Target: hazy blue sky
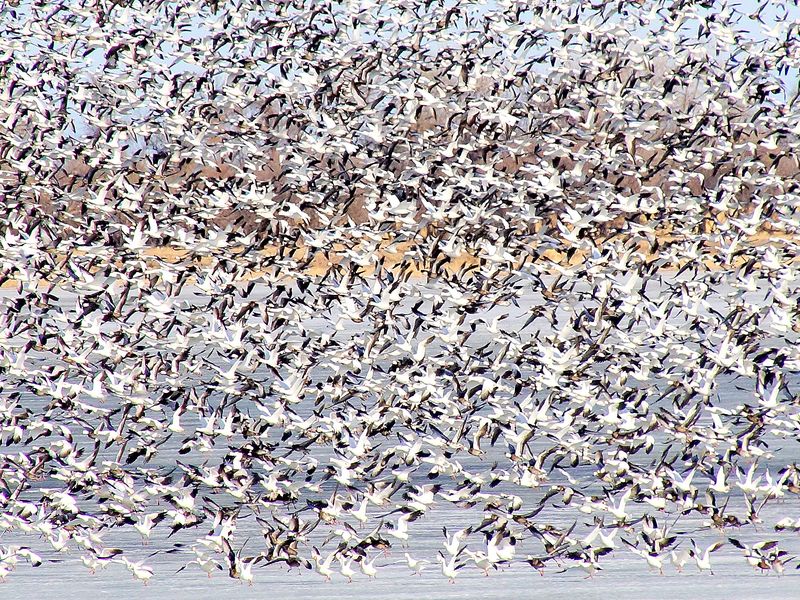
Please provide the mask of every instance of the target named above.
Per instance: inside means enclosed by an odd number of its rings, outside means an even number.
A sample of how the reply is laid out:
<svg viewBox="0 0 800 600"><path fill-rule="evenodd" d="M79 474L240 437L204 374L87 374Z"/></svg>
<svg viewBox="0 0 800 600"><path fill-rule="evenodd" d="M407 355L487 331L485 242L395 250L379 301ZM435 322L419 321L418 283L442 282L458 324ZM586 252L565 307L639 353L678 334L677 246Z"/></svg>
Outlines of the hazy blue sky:
<svg viewBox="0 0 800 600"><path fill-rule="evenodd" d="M766 26L752 19L745 18L740 21L739 27L749 33L754 42L764 40L767 34L766 30L780 24L777 16L782 9L776 6L776 2L758 2L754 0L742 0L738 2L730 2L729 5L746 14L754 13L763 5L760 15ZM99 73L105 62L102 52L98 51L87 55L84 59L87 67L80 72L79 77L91 77L92 72ZM190 23L190 29L181 33L182 37L200 37L211 32L201 17L194 17ZM784 100L790 98L795 94L798 83L798 70L793 68L788 74L781 77L786 96ZM25 20L30 13L31 0L22 0L16 9L18 16L17 22ZM185 62L179 61L172 65L171 69L173 73L180 71L191 71L197 69ZM800 21L800 7L795 3L789 10L789 21ZM3 18L8 16L6 7L0 11L0 36L9 22ZM480 13L486 12L499 8L496 2L487 2L484 7L474 9ZM73 123L80 135L85 126L80 124L81 119L77 117ZM155 61L165 67L173 61L168 57ZM696 25L692 24L686 26L690 36L695 33ZM727 4L723 2L716 2L713 10L718 10ZM32 48L24 52L37 52L37 48ZM147 115L147 108L144 108L141 117ZM540 70L547 71L547 65L542 65ZM44 11L48 12L49 5L45 5ZM698 8L701 13L707 9ZM46 52L40 47L38 52ZM447 4L455 3L451 0ZM71 1L65 4L72 5Z"/></svg>

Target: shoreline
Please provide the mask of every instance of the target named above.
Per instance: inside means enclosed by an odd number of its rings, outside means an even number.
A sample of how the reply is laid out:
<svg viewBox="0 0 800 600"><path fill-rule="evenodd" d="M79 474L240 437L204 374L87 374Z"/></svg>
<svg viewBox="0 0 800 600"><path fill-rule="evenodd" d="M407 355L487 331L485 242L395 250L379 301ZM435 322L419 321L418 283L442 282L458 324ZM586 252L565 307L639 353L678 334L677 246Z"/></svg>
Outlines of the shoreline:
<svg viewBox="0 0 800 600"><path fill-rule="evenodd" d="M377 247L364 250L364 257L370 252L378 256L362 265L362 275L369 277L374 274L378 263L385 269L396 273L401 264L411 271L410 277L424 277L424 271L420 269L417 260L408 255L421 245L411 241L397 242L386 240L378 243ZM299 271L310 277L323 277L332 269L346 261L354 260L346 254L359 247L358 243L349 247L339 242L328 253L313 249L314 256L308 261L308 253L312 248L304 244L284 253L307 265ZM134 251L123 249L138 255L139 259L147 262L149 267L156 269L163 265L176 265L189 261L208 267L216 256L214 252L199 252L167 246L153 246ZM528 254L514 268L519 269L529 264L546 260L549 264L548 270L556 275L560 269L571 268L586 261L586 250L576 249L568 259L566 251L562 252L553 248L546 248L531 261L527 260L534 254ZM478 266L481 262L492 259L475 253L463 252L455 255L444 253L437 259L440 263L438 268L454 274L465 268ZM749 248L761 248L795 242L793 235L768 231L762 231L746 237L739 247L740 252ZM708 270L717 271L722 269L719 259L721 252L710 249L703 257L702 262ZM265 270L244 272L234 283L245 283L265 277L269 272ZM648 242L640 241L636 250L648 262L658 259L659 254L647 251ZM260 257L267 258L277 256L282 250L276 246L269 246L256 251ZM673 265L659 267L664 272L676 271L684 267L690 260L680 259ZM660 235L655 238L662 245L684 241L674 235ZM0 285L0 289L14 288L25 281L17 277L11 277ZM735 257L728 268L739 268L752 259L746 255ZM226 250L226 259L233 260L232 254L242 254L246 251L242 247ZM598 246L625 238L621 233L602 240ZM65 267L66 254L59 254L56 259ZM96 268L91 274L98 272L113 260ZM41 279L40 284L52 284L52 279ZM61 272L65 279L69 278L64 267ZM74 255L85 256L84 252L76 250ZM800 256L791 261L800 261Z"/></svg>

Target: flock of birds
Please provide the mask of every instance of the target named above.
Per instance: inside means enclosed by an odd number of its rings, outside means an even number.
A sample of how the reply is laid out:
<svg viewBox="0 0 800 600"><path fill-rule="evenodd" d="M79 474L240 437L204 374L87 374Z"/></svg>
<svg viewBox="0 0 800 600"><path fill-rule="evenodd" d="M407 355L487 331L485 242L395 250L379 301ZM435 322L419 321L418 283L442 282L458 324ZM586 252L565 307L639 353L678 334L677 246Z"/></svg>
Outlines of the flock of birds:
<svg viewBox="0 0 800 600"><path fill-rule="evenodd" d="M452 581L465 572L596 573L616 558L634 559L651 571L713 570L722 554L764 573L795 572L800 526L800 324L798 272L800 114L796 108L800 21L791 2L764 2L751 14L732 2L435 1L335 2L20 0L0 8L0 487L0 582L21 565L79 560L91 573L120 564L143 583L171 568L253 581L263 569L310 570L325 578L375 577L385 568L417 574L436 570Z"/></svg>

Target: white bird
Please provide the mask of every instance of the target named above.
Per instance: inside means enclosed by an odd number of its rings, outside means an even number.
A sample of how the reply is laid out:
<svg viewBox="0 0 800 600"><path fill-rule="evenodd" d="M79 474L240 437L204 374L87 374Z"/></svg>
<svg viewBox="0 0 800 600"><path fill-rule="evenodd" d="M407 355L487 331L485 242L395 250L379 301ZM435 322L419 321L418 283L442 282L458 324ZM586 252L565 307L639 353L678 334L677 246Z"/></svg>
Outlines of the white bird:
<svg viewBox="0 0 800 600"><path fill-rule="evenodd" d="M338 559L340 566L340 571L341 575L348 579L348 582L352 583L352 578L356 571L352 567L353 557L346 557L346 558L339 554Z"/></svg>
<svg viewBox="0 0 800 600"><path fill-rule="evenodd" d="M672 550L670 553L670 559L672 564L675 568L677 572L682 572L685 565L692 557L692 553L690 549L686 548L680 551L676 550Z"/></svg>
<svg viewBox="0 0 800 600"><path fill-rule="evenodd" d="M449 555L457 555L463 542L469 534L469 528L459 530L448 536L446 526L442 530L445 537L444 547Z"/></svg>
<svg viewBox="0 0 800 600"><path fill-rule="evenodd" d="M142 537L142 541L146 544L150 537L152 531L157 524L166 517L166 512L160 512L156 513L150 513L144 516L132 526Z"/></svg>
<svg viewBox="0 0 800 600"><path fill-rule="evenodd" d="M425 567L430 562L423 559L416 559L411 556L406 552L404 555L407 565L412 571L412 575L421 575L421 574Z"/></svg>
<svg viewBox="0 0 800 600"><path fill-rule="evenodd" d="M451 556L448 560L440 551L438 554L438 560L441 565L441 571L444 576L447 577L450 583L455 583L455 579L458 571L464 566L458 559L458 555Z"/></svg>
<svg viewBox="0 0 800 600"><path fill-rule="evenodd" d="M608 548L612 549L616 548L615 540L613 539L617 536L618 529L614 529L608 534L605 533L600 525L597 525L583 540L583 545L601 548ZM601 544L595 544L595 540L599 538Z"/></svg>
<svg viewBox="0 0 800 600"><path fill-rule="evenodd" d="M512 535L504 531L497 531L489 538L487 546L487 555L488 559L492 564L505 563L513 560L516 552L516 538Z"/></svg>
<svg viewBox="0 0 800 600"><path fill-rule="evenodd" d="M333 574L332 564L336 557L336 553L330 553L324 560L317 549L315 547L312 551L311 555L314 567L317 572L324 577L326 581L330 581Z"/></svg>
<svg viewBox="0 0 800 600"><path fill-rule="evenodd" d="M382 555L379 554L375 556L369 562L365 556L360 558L359 562L362 573L369 578L376 578L378 571L375 565L376 560Z"/></svg>
<svg viewBox="0 0 800 600"><path fill-rule="evenodd" d="M753 462L748 470L744 480L742 480L741 475L737 471L737 479L736 486L746 494L755 495L759 490L759 485L762 478L760 475L754 479L754 476L757 464Z"/></svg>
<svg viewBox="0 0 800 600"><path fill-rule="evenodd" d="M389 523L390 528L386 530L386 534L395 538L403 542L409 541L409 521L412 517L414 513L404 513L398 520L396 524Z"/></svg>
<svg viewBox="0 0 800 600"><path fill-rule="evenodd" d="M708 571L713 574L711 563L711 554L724 546L724 542L716 542L707 547L702 553L693 540L692 545L691 553L695 560L697 566L700 571Z"/></svg>
<svg viewBox="0 0 800 600"><path fill-rule="evenodd" d="M465 548L465 552L480 570L482 570L485 576L489 577L489 570L496 567L496 565L490 561L488 555L483 552L474 552Z"/></svg>
<svg viewBox="0 0 800 600"><path fill-rule="evenodd" d="M143 561L133 562L124 557L123 556L122 561L128 569L133 575L135 579L142 581L145 586L154 575L152 568L144 564Z"/></svg>
<svg viewBox="0 0 800 600"><path fill-rule="evenodd" d="M730 490L730 486L727 482L727 475L724 466L720 465L718 468L715 479L713 484L709 486L709 490L721 494L727 494Z"/></svg>

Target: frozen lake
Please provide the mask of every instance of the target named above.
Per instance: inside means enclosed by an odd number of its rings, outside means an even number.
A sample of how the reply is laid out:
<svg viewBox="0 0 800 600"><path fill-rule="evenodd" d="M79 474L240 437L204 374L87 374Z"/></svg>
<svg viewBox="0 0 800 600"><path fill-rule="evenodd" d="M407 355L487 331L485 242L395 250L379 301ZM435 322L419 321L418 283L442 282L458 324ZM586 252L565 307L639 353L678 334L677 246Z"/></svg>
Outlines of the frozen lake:
<svg viewBox="0 0 800 600"><path fill-rule="evenodd" d="M259 572L252 586L243 585L220 574L209 580L200 571L175 573L167 564L160 564L156 577L146 586L133 579L123 566L114 565L92 577L81 566L62 564L43 565L37 569L19 568L0 589L0 597L37 600L51 596L71 598L113 597L148 600L156 598L183 600L234 598L245 600L263 598L340 598L363 597L373 599L428 598L443 599L502 599L524 597L567 598L574 600L585 600L608 597L635 600L679 600L747 598L754 600L792 600L797 598L800 584L799 572L792 569L781 577L759 575L743 565L740 556L716 557L715 574L699 573L690 564L684 574L667 573L663 576L648 573L640 560L626 557L623 549L621 558L607 561L607 568L589 580L579 573L549 573L542 577L523 564L486 577L473 572L462 575L451 585L438 572L412 576L405 566L381 569L376 580L356 579L352 584L339 577L328 584L312 573L299 574L265 570ZM387 562L398 559L390 555Z"/></svg>
<svg viewBox="0 0 800 600"><path fill-rule="evenodd" d="M796 560L789 560L784 576L760 574L746 564L741 551L728 543L713 555L713 573L699 572L691 560L679 574L667 560L663 575L649 569L644 560L621 543L601 563L602 569L591 578L567 562L548 562L543 576L523 560L533 549L528 538L512 564L486 577L472 565L459 571L455 583L449 584L436 563L429 564L420 576L411 575L404 558L405 551L432 560L443 547L443 525L454 531L481 516L479 508L465 510L440 500L411 526L413 534L410 545L394 542L390 552L377 558L378 574L374 581L357 572L352 583L336 572L329 583L311 571L288 570L279 564L254 568L254 586L243 585L218 569L210 579L194 564L180 571L193 536L171 535L168 529L155 530L147 546L129 525L104 532L103 543L110 547L124 547L129 560L144 561L153 568L154 576L147 586L134 579L124 565L111 563L93 575L81 564L80 552L59 553L49 550L39 535L9 531L0 536L0 546L31 546L45 561L35 569L22 562L0 588L0 598L37 599L52 594L69 597L107 597L113 594L128 598L221 598L304 597L347 598L360 595L372 598L510 598L534 594L550 598L664 598L668 587L668 598L797 598L800 581ZM774 530L774 524L783 517L800 518L800 505L795 494L787 494L785 501L768 502L760 513L761 525L746 524L720 533L695 514L680 518L675 534L690 536L702 549L729 536L747 544L775 539L790 556L800 555L800 536L795 532ZM501 316L510 315L501 323L504 331L520 329L531 311L543 301L540 295L519 296L512 305L495 306L468 316L461 327L474 327L476 334L469 339L469 350L497 343L487 325ZM797 441L763 433L770 452L757 462L760 468L774 472L798 460ZM753 401L753 388L725 373L716 383L714 406L728 410ZM150 466L172 473L177 461L198 466L198 456L180 454L181 436L167 437ZM478 471L495 463L510 469L502 444L486 448L483 456L457 455L464 469ZM549 522L566 528L577 515L581 536L592 528L594 515L548 508L543 514ZM517 494L524 506L535 506L546 488L523 488L504 481L493 491ZM250 549L257 551L261 531L253 519L241 519L235 536ZM184 310L195 309L194 320L202 321L204 296L187 288L177 300ZM303 322L306 337L322 336L334 330L330 318L311 318ZM399 303L407 310L427 310L436 288L419 289L418 295ZM561 321L583 308L581 296L592 302L586 290L577 289L571 302L557 309ZM345 322L335 334L344 339L356 339L365 330L362 322ZM202 461L222 460L227 445L245 441L235 437L201 455ZM43 410L47 399L25 392L21 396L29 410ZM336 523L321 526L309 543L318 545L337 528ZM798 337L792 333L764 340L764 347L776 346ZM733 490L729 495L730 509L743 510L743 495ZM551 443L544 437L534 437L529 444L534 455ZM222 371L231 367L232 361L219 354L208 360ZM670 449L657 431L652 431L656 445L653 457ZM310 448L309 454L323 462L332 454L323 446ZM677 522L675 510L668 513L654 512L661 524ZM322 369L310 373L311 384L322 383L330 372ZM370 507L374 519L394 520L389 511ZM335 493L332 481L321 482L320 499ZM296 406L298 417L307 418L313 411L309 403ZM197 415L186 415L183 427L197 427L202 423ZM46 488L55 482L46 480L32 486L28 499L35 501L37 487ZM88 431L75 431L75 443L91 443ZM256 370L250 376L263 382L272 378L270 372ZM527 334L547 334L547 327L537 322ZM69 311L75 298L65 293L59 302ZM114 445L98 457L112 461L118 449ZM630 459L644 467L655 459L637 456ZM256 410L247 398L238 404L241 411ZM797 388L797 376L791 373L786 381L789 388ZM254 289L251 297L256 301L270 290ZM429 483L417 472L410 481L420 485ZM556 470L549 483L566 483ZM699 474L697 484L702 489L711 482ZM600 493L600 488L589 484L582 491ZM13 299L16 293L3 289L2 296ZM698 423L707 425L711 419L704 413ZM751 294L754 302L764 294L757 290ZM724 311L724 301L709 308ZM633 516L642 514L639 506L631 511ZM521 378L532 374L522 369Z"/></svg>

